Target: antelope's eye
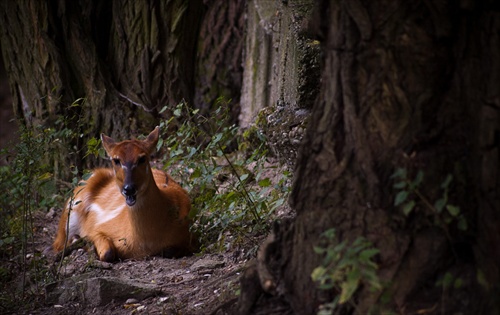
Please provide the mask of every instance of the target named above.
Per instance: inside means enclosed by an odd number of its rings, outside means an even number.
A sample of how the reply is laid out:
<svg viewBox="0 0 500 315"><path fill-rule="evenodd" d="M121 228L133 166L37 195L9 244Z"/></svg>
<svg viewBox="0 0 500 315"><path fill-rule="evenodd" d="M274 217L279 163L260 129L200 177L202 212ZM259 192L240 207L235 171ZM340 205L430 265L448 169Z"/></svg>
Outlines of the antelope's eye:
<svg viewBox="0 0 500 315"><path fill-rule="evenodd" d="M113 161L114 165L119 166L120 166L120 163L121 165L120 159L116 158L113 158L112 161Z"/></svg>
<svg viewBox="0 0 500 315"><path fill-rule="evenodd" d="M146 162L146 158L145 156L141 156L140 158L139 156L138 163L138 164L142 164Z"/></svg>

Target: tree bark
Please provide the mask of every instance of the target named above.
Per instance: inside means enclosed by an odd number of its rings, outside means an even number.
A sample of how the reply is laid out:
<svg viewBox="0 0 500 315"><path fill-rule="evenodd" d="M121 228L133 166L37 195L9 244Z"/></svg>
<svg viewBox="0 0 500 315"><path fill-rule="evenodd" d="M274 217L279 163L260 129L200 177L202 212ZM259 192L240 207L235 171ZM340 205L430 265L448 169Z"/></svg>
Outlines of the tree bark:
<svg viewBox="0 0 500 315"><path fill-rule="evenodd" d="M192 104L193 98L196 48L200 24L204 11L203 3L199 0L189 2L177 0L170 1L149 1L145 2L131 1L114 1L112 9L113 21L110 34L109 59L112 63L111 72L111 79L118 88L124 98L129 98L134 103L138 104L148 112L156 112L166 105L175 104L183 99Z"/></svg>
<svg viewBox="0 0 500 315"><path fill-rule="evenodd" d="M166 1L41 1L19 0L0 2L1 46L11 87L16 116L31 129L40 125L44 128L71 129L76 136L72 143L61 145L50 162L56 165L77 165L79 169L91 167L100 163L90 158L83 160L85 153L68 154L80 148L91 138L103 133L122 139L150 131L158 122L160 109L164 106L173 106L183 100L197 107L204 107L219 96L218 92L238 104L241 78L241 29L244 1L212 1L206 4L201 0L191 1L172 0ZM223 76L218 74L215 67L228 64L234 66ZM68 178L68 168L61 167L58 176ZM195 85L211 88L195 95ZM227 28L219 16L232 18ZM201 24L203 28L202 36L210 34L199 46ZM86 99L78 106L70 106L78 98ZM196 55L209 56L196 64ZM204 16L208 5L211 13L204 23ZM219 26L210 33L213 22Z"/></svg>
<svg viewBox="0 0 500 315"><path fill-rule="evenodd" d="M246 1L236 0L205 0L207 9L200 28L200 39L196 57L197 73L195 80L194 103L205 114L220 105L217 100L232 101L231 112L235 123L240 111L240 100L243 69L242 60L246 29L245 25Z"/></svg>
<svg viewBox="0 0 500 315"><path fill-rule="evenodd" d="M323 63L322 84L296 166L294 183L290 201L298 215L293 223L280 229L268 261L277 281L278 291L298 314L315 314L320 305L332 301L337 292L318 289L311 279L313 269L321 265L323 257L313 252L313 246L319 246L322 232L334 226L339 242L363 236L372 242L380 251L376 258L379 278L384 285L384 291L371 292L366 285L361 285L352 303L340 306L348 313L364 314L368 312L390 310L400 314L429 313L497 313L499 304L493 298L499 283L498 263L500 230L497 170L499 166L498 144L495 136L498 132L500 100L498 93L500 14L492 2L484 1L480 3L442 1L437 3L397 1L382 2L350 1L321 1L313 24L323 47ZM399 167L406 169L412 180L420 170L425 176L418 193L411 195L417 206L407 216L393 203L397 192L393 175ZM433 203L444 195L441 185L448 175L453 175L447 202L458 206L467 223L466 227L458 228L458 219L437 211ZM445 289L437 284L447 273L464 284Z"/></svg>

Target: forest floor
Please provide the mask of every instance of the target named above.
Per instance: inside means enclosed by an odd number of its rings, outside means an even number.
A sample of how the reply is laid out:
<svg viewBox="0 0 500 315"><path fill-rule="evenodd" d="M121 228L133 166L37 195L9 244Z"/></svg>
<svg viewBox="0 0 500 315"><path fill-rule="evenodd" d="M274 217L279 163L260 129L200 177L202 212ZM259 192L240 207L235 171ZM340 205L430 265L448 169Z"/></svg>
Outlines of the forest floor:
<svg viewBox="0 0 500 315"><path fill-rule="evenodd" d="M240 288L240 278L250 259L255 256L256 250L266 235L252 235L236 246L227 246L223 252L209 252L176 259L157 257L150 257L139 260L128 260L111 263L105 263L98 261L90 244L84 244L62 260L49 250L54 238L62 209L41 209L31 214L32 222L30 228L33 232L33 237L26 241L27 247L19 252L5 242L6 231L0 231L0 314L190 314L238 314L234 311ZM15 137L17 129L14 120L6 80L2 75L0 87L0 148L8 147ZM283 169L271 158L268 176L274 183L283 177ZM286 203L276 211L276 217L292 217L291 211ZM220 307L226 311L217 312Z"/></svg>
<svg viewBox="0 0 500 315"><path fill-rule="evenodd" d="M221 314L232 314L226 310L236 307L240 285L240 278L249 260L254 257L258 246L267 235L254 235L244 243L219 253L203 253L177 259L153 257L137 260L128 260L111 263L105 263L97 260L91 244L83 244L62 260L49 250L56 232L61 209L48 211L38 211L33 214L33 241L29 241L24 256L13 257L0 261L0 270L9 271L9 280L4 282L0 288L0 314L133 314L137 313L152 314L218 314L217 309L222 306L227 309ZM278 212L278 216L290 216L290 209L285 204ZM282 174L279 168L275 168L273 176L277 179ZM24 292L25 296L20 296L18 292Z"/></svg>
<svg viewBox="0 0 500 315"><path fill-rule="evenodd" d="M33 286L32 292L37 292L36 285L45 287L39 300L33 303L34 309L18 309L31 314L127 314L141 312L148 314L209 314L220 305L236 298L239 285L239 277L247 261L241 258L239 250L216 254L195 255L178 259L170 259L159 257L151 257L140 260L127 260L110 264L98 261L92 251L81 247L68 256L62 266L49 253L46 265L39 268L58 272L59 281L53 284L29 282L24 286ZM35 223L36 237L35 252L42 253L52 243L57 227L58 215L54 218L37 212ZM69 291L78 290L77 286L66 289L67 281L83 283L91 288L84 292L58 292L62 287ZM111 287L104 289L101 283L93 284L94 279L106 279ZM18 286L22 285L22 274L19 274L16 281ZM130 292L122 292L123 287ZM109 292L96 292L100 290ZM29 252L27 257L32 257ZM32 278L28 274L26 278Z"/></svg>

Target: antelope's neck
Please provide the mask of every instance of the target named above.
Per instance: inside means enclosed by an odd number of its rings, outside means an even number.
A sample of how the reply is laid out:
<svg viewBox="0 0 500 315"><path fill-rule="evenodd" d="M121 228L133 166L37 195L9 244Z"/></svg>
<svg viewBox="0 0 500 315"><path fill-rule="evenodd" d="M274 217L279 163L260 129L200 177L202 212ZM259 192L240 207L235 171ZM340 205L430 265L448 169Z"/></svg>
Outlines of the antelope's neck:
<svg viewBox="0 0 500 315"><path fill-rule="evenodd" d="M168 201L166 200L157 186L152 175L151 175L147 190L138 197L136 204L128 209L131 221L132 228L134 233L143 235L148 234L154 234L156 230L164 227L165 223L168 219Z"/></svg>

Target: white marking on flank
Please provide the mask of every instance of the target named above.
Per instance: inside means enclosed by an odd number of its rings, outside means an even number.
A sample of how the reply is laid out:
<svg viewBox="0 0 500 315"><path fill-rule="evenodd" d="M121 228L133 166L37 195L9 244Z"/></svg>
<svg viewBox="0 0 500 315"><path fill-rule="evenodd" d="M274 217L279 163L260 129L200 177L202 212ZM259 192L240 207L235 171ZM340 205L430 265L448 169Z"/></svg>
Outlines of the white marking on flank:
<svg viewBox="0 0 500 315"><path fill-rule="evenodd" d="M111 210L105 210L101 208L98 204L94 203L89 206L89 211L96 213L96 218L97 224L101 224L111 220L120 214L121 211L123 211L126 205L123 205L115 209Z"/></svg>
<svg viewBox="0 0 500 315"><path fill-rule="evenodd" d="M75 211L71 211L69 215L69 225L68 223L69 228L69 232L67 232L68 237L70 238L75 235L79 235L80 233L80 225L78 213Z"/></svg>

